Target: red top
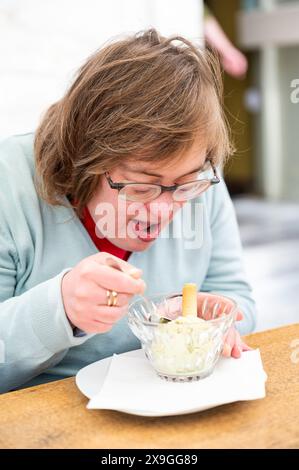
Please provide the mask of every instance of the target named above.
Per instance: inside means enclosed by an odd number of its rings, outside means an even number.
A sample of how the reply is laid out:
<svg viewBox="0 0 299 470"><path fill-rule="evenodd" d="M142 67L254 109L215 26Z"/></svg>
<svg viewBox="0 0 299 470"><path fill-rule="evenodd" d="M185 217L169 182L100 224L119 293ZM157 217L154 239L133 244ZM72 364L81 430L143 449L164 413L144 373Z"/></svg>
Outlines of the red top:
<svg viewBox="0 0 299 470"><path fill-rule="evenodd" d="M81 221L91 238L95 245L100 251L109 253L123 260L127 261L131 253L131 252L122 249L116 246L107 239L105 238L99 238L96 234L96 225L87 207L85 207Z"/></svg>

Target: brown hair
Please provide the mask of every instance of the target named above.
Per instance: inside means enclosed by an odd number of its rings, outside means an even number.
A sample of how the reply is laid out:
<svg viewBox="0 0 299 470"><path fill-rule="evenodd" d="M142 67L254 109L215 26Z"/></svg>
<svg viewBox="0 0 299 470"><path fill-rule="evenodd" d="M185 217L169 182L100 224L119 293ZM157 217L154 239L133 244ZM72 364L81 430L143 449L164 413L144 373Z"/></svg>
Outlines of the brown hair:
<svg viewBox="0 0 299 470"><path fill-rule="evenodd" d="M35 136L36 179L38 192L51 205L65 204L64 197L76 202L76 209L79 214L92 196L99 182L99 175L114 168L124 159L132 158L160 162L176 158L193 144L195 136L201 135L207 146L210 157L215 164L222 163L231 150L228 130L222 107L222 82L219 61L215 53L210 50L201 50L184 38L179 36L164 38L153 28L107 45L93 54L81 68L73 84L62 99L51 106L43 118Z"/></svg>

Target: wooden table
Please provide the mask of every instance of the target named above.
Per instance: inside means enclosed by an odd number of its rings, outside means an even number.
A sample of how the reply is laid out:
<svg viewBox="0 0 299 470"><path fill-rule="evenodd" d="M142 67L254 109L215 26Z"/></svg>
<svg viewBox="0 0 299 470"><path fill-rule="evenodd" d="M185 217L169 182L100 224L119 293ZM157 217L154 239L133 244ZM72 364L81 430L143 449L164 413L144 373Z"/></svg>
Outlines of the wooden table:
<svg viewBox="0 0 299 470"><path fill-rule="evenodd" d="M5 394L0 396L0 448L152 448L299 448L299 324L249 335L246 339L251 346L260 348L265 370L268 375L266 399L249 402L240 402L222 406L204 412L173 417L149 418L128 415L113 411L86 410L87 399L77 389L73 378Z"/></svg>

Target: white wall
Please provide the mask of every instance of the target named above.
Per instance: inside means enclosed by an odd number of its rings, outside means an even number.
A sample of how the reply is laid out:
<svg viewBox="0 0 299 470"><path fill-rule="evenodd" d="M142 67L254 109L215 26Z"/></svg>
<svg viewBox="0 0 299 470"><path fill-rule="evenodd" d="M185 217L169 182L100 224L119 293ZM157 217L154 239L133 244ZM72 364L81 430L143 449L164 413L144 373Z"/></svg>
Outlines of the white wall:
<svg viewBox="0 0 299 470"><path fill-rule="evenodd" d="M165 35L176 33L182 34L194 40L202 37L201 23L202 9L201 0L127 0L0 0L0 136L31 131L36 127L41 114L49 105L60 97L70 82L74 73L87 56L113 36L128 32L134 32L154 25Z"/></svg>

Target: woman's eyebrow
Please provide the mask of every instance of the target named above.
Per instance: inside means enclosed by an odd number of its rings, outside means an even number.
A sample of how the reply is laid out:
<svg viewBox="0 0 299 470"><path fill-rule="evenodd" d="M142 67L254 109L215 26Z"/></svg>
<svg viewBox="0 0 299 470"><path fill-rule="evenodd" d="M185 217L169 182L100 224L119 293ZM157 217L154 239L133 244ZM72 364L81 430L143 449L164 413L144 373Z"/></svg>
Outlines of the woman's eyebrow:
<svg viewBox="0 0 299 470"><path fill-rule="evenodd" d="M208 159L206 159L203 164L200 165L200 166L193 170L185 174L180 176L180 178L185 176L189 176L187 175L199 172L203 170L208 161Z"/></svg>
<svg viewBox="0 0 299 470"><path fill-rule="evenodd" d="M124 166L124 169L129 172L134 173L144 174L150 176L162 178L164 175L143 169L138 169L130 168L126 166ZM204 168L208 160L207 158L204 163L198 167L182 175L177 178L178 179L200 171Z"/></svg>

